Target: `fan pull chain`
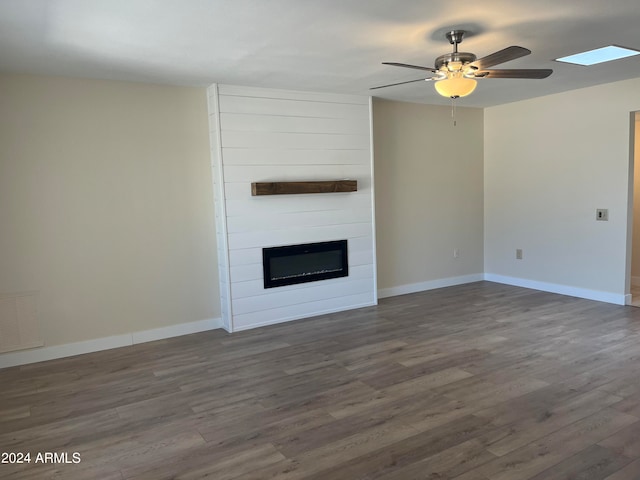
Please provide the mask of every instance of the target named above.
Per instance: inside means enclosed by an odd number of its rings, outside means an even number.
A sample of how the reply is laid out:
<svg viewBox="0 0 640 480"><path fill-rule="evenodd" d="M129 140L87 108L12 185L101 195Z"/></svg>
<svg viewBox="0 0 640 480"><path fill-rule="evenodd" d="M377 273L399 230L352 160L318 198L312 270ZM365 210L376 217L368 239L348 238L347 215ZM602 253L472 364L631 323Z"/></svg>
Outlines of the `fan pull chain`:
<svg viewBox="0 0 640 480"><path fill-rule="evenodd" d="M452 112L451 117L452 115L453 126L455 127L457 126L456 117L456 109L455 98L453 97L451 97L452 108Z"/></svg>

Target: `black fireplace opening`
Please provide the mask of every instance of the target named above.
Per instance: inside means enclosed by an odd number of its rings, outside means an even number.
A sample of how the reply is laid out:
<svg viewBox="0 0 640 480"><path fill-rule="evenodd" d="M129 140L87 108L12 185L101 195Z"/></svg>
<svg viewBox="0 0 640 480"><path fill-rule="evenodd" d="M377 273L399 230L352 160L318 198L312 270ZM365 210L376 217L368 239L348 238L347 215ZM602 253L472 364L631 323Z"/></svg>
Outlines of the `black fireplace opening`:
<svg viewBox="0 0 640 480"><path fill-rule="evenodd" d="M264 288L270 288L348 276L347 240L334 241L284 246L267 248L263 248L263 258Z"/></svg>

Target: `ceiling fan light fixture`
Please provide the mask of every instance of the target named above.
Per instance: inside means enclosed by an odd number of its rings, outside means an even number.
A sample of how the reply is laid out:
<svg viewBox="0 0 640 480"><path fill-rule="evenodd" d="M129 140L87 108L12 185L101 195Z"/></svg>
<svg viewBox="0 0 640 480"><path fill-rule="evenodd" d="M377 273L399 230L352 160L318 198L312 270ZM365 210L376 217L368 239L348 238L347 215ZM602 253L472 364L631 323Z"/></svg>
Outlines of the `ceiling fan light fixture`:
<svg viewBox="0 0 640 480"><path fill-rule="evenodd" d="M477 81L473 79L462 77L458 77L435 81L435 88L438 93L444 97L453 98L465 97L473 92L477 85Z"/></svg>
<svg viewBox="0 0 640 480"><path fill-rule="evenodd" d="M477 85L476 79L480 78L525 79L540 79L547 78L553 71L549 69L503 69L493 70L491 67L529 55L532 51L519 46L510 46L478 59L474 53L458 51L458 44L462 42L463 37L466 32L462 30L452 30L446 33L446 37L453 46L453 52L442 55L436 58L433 68L417 65L393 62L382 62L387 65L431 72L431 77L395 83L371 88L370 90L423 81L434 81L436 91L444 97L453 98L465 97L473 92Z"/></svg>
<svg viewBox="0 0 640 480"><path fill-rule="evenodd" d="M457 72L461 70L463 66L463 63L459 61L450 61L446 66L449 72Z"/></svg>

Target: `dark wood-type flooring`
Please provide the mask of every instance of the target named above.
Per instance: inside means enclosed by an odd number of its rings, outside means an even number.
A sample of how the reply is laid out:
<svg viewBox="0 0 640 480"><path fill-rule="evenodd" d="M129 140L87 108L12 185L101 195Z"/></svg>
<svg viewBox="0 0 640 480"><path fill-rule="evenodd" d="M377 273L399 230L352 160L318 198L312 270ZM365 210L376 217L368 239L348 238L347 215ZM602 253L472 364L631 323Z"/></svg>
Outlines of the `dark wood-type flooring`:
<svg viewBox="0 0 640 480"><path fill-rule="evenodd" d="M0 478L21 479L229 479L385 480L438 479L475 480L640 479L640 310L491 283L482 282L380 300L381 305L229 335L220 330L0 371L0 452L38 452L80 453L79 464L0 465Z"/></svg>

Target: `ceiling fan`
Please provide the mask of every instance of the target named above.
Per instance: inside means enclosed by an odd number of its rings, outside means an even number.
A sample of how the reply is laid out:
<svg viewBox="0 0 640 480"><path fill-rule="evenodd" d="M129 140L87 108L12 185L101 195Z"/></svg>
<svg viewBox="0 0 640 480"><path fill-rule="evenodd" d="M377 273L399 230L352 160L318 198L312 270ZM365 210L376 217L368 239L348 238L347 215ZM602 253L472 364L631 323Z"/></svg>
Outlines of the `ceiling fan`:
<svg viewBox="0 0 640 480"><path fill-rule="evenodd" d="M472 53L458 51L458 46L462 41L466 31L462 30L453 30L446 33L446 37L453 46L453 52L436 57L434 68L393 62L384 62L382 64L432 72L432 76L425 78L390 84L371 88L371 90L422 81L435 81L435 89L442 96L453 98L463 97L473 92L477 83L475 79L482 78L535 79L542 79L548 77L554 71L550 69L491 69L489 68L530 54L531 50L518 46L510 46L479 59Z"/></svg>

